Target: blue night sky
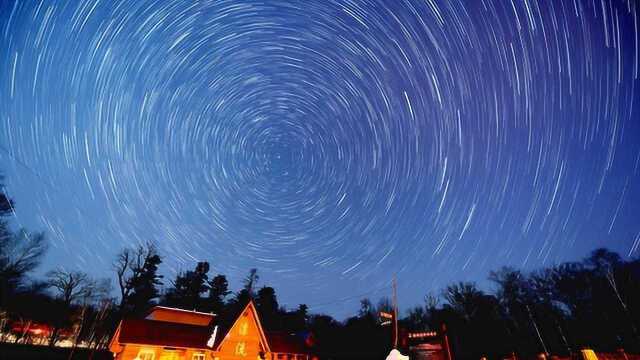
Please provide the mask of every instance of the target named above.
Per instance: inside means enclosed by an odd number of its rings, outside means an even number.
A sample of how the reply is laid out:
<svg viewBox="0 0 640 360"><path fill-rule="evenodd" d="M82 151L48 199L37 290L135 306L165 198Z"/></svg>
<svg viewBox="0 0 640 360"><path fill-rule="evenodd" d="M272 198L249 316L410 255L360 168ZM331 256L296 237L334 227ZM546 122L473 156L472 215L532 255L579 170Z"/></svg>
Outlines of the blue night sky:
<svg viewBox="0 0 640 360"><path fill-rule="evenodd" d="M113 256L125 246L154 241L165 258L161 271L171 279L177 271L191 269L197 260L209 260L214 273L227 273L234 290L251 267L258 267L262 283L276 287L280 302L290 307L307 302L312 312L326 312L340 318L355 313L361 296L375 299L390 293L388 282L397 273L401 309L421 302L423 296L455 280L479 281L485 287L488 271L508 264L529 270L583 257L596 247L606 246L625 257L640 255L640 180L639 11L637 2L607 0L541 1L531 0L423 1L318 0L296 1L1 1L0 6L0 163L7 190L17 204L15 225L46 232L51 246L41 272L59 266L82 269L98 277L112 277Z"/></svg>

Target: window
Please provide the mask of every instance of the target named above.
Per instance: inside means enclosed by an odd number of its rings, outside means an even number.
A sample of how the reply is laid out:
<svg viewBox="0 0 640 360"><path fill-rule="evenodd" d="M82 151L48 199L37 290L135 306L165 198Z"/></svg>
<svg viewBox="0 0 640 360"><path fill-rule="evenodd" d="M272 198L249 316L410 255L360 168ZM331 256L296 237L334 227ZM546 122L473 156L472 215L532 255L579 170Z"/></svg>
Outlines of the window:
<svg viewBox="0 0 640 360"><path fill-rule="evenodd" d="M204 353L194 353L192 356L192 360L205 360L206 358Z"/></svg>
<svg viewBox="0 0 640 360"><path fill-rule="evenodd" d="M181 352L176 350L169 350L165 349L162 353L159 360L180 360L181 358Z"/></svg>
<svg viewBox="0 0 640 360"><path fill-rule="evenodd" d="M246 347L244 342L238 342L235 349L235 354L237 355L246 356Z"/></svg>
<svg viewBox="0 0 640 360"><path fill-rule="evenodd" d="M247 335L248 331L248 325L247 321L243 321L240 325L239 332L239 334L243 336Z"/></svg>
<svg viewBox="0 0 640 360"><path fill-rule="evenodd" d="M140 350L135 360L154 360L154 358L155 354L153 350L149 349L144 349Z"/></svg>

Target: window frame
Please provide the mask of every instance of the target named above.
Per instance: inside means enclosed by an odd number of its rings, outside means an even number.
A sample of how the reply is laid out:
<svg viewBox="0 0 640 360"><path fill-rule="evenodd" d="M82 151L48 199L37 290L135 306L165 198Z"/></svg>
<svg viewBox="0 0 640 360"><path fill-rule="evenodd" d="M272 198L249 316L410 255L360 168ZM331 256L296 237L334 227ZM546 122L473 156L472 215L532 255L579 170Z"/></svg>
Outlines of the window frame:
<svg viewBox="0 0 640 360"><path fill-rule="evenodd" d="M194 360L206 360L206 354L202 352L195 352L194 354L193 352L191 359Z"/></svg>
<svg viewBox="0 0 640 360"><path fill-rule="evenodd" d="M236 345L234 353L236 355L242 356L246 356L246 343L243 341L241 341L236 344Z"/></svg>
<svg viewBox="0 0 640 360"><path fill-rule="evenodd" d="M144 348L139 350L137 356L136 354L136 359L141 360L155 360L155 350L151 349L144 349ZM146 356L144 355L150 355L151 357L149 358Z"/></svg>

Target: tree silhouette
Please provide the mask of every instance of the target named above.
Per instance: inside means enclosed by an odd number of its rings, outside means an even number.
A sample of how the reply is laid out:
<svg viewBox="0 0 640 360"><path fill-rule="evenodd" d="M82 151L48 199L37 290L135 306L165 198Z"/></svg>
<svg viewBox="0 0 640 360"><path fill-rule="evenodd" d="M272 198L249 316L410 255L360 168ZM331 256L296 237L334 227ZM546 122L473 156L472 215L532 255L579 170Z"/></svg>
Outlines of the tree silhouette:
<svg viewBox="0 0 640 360"><path fill-rule="evenodd" d="M0 308L10 306L9 301L14 297L24 283L27 275L38 267L46 251L47 244L43 233L30 233L24 229L21 229L16 232L12 232L7 218L12 214L14 206L13 200L8 197L4 191L4 186L2 183L3 178L0 174Z"/></svg>
<svg viewBox="0 0 640 360"><path fill-rule="evenodd" d="M261 318L263 322L267 328L277 328L281 324L278 324L279 316L278 312L279 310L278 303L276 295L274 288L265 286L260 289L257 293L255 299L257 310L259 311Z"/></svg>
<svg viewBox="0 0 640 360"><path fill-rule="evenodd" d="M47 247L44 234L40 233L30 234L26 230L22 229L17 232L9 235L0 240L0 306L6 305L10 298L20 287L23 284L28 273L32 272L39 265Z"/></svg>
<svg viewBox="0 0 640 360"><path fill-rule="evenodd" d="M59 309L53 322L53 328L49 340L49 345L53 346L58 339L59 332L62 328L67 327L71 324L72 316L75 310L73 306L79 303L87 304L89 302L108 293L108 289L105 283L92 280L87 274L79 271L66 271L62 269L57 269L47 273L48 286L54 290Z"/></svg>
<svg viewBox="0 0 640 360"><path fill-rule="evenodd" d="M209 289L207 282L208 278L207 274L209 270L209 264L206 262L199 262L194 270L178 274L173 282L172 287L168 289L164 297L163 304L189 310L204 310L205 302L201 295L207 292Z"/></svg>
<svg viewBox="0 0 640 360"><path fill-rule="evenodd" d="M244 281L244 290L246 290L249 296L252 297L255 295L255 287L259 279L259 276L256 268L252 268L247 276Z"/></svg>
<svg viewBox="0 0 640 360"><path fill-rule="evenodd" d="M159 297L159 293L158 286L162 285L162 275L158 275L158 268L162 260L153 244L148 244L144 246L141 245L134 249L125 249L119 253L114 264L121 297L120 302L119 309L122 315L130 314L139 316L144 314L153 304L155 299Z"/></svg>
<svg viewBox="0 0 640 360"><path fill-rule="evenodd" d="M209 294L207 304L205 311L209 311L218 314L222 313L225 303L225 298L231 293L228 289L228 282L225 275L218 274L214 277L208 282L209 290Z"/></svg>

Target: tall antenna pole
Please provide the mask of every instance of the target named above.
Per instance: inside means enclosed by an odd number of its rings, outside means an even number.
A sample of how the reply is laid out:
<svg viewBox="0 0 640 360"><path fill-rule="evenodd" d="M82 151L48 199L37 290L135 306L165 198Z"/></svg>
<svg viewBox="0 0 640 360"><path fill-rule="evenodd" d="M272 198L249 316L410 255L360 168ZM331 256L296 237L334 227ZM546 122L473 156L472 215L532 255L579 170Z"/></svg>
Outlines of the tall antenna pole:
<svg viewBox="0 0 640 360"><path fill-rule="evenodd" d="M535 320L532 315L532 314L528 305L526 305L526 308L531 321L534 326L535 329L540 342L542 346L545 353L545 357L548 353L548 351L540 332L540 331Z"/></svg>
<svg viewBox="0 0 640 360"><path fill-rule="evenodd" d="M393 290L393 309L394 331L394 349L397 349L398 343L398 320L397 322L398 314L397 289L397 283L396 276L394 275L392 284Z"/></svg>

